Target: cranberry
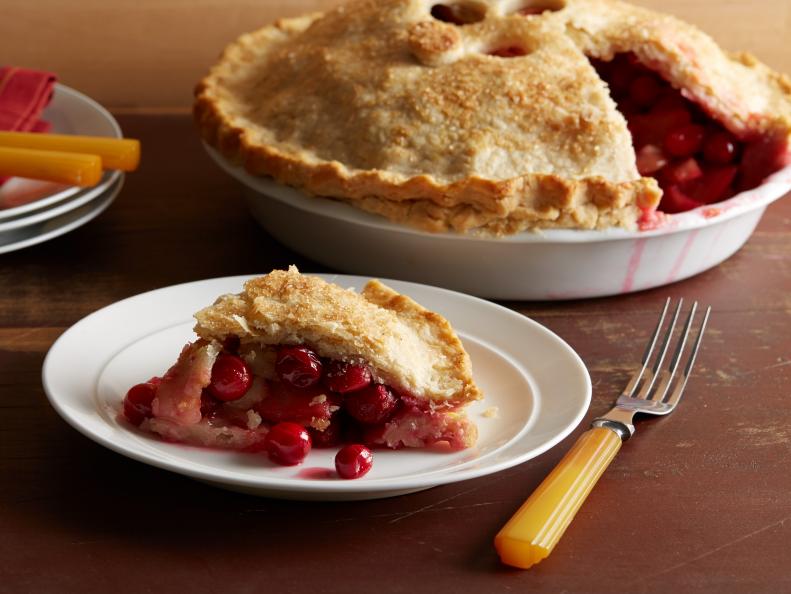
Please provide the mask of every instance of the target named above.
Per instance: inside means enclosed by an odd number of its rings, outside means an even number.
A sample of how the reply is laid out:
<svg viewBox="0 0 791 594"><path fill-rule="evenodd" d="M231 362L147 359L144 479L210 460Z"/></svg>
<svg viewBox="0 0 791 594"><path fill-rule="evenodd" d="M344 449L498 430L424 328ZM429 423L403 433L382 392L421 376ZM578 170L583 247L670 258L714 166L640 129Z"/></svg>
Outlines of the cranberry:
<svg viewBox="0 0 791 594"><path fill-rule="evenodd" d="M655 77L650 75L641 75L633 80L629 87L629 95L634 102L641 106L647 107L653 104L656 100L661 90L661 86Z"/></svg>
<svg viewBox="0 0 791 594"><path fill-rule="evenodd" d="M152 403L156 395L156 391L157 385L152 382L148 382L135 385L128 390L123 402L123 412L125 417L134 425L140 425L147 418L152 417Z"/></svg>
<svg viewBox="0 0 791 594"><path fill-rule="evenodd" d="M211 381L208 388L212 395L221 401L231 401L240 399L248 390L252 382L252 374L246 362L238 356L226 353L221 353L214 363L211 374Z"/></svg>
<svg viewBox="0 0 791 594"><path fill-rule="evenodd" d="M732 192L732 185L736 177L737 172L737 168L732 165L709 169L699 180L691 193L692 198L703 203L709 204L726 199Z"/></svg>
<svg viewBox="0 0 791 594"><path fill-rule="evenodd" d="M386 386L381 384L374 384L356 392L351 393L346 397L345 406L350 416L364 424L379 424L388 420L398 405L398 400L391 390Z"/></svg>
<svg viewBox="0 0 791 594"><path fill-rule="evenodd" d="M311 439L307 429L295 423L283 422L272 427L266 436L264 445L270 459L277 464L288 466L299 464L306 458L311 448Z"/></svg>
<svg viewBox="0 0 791 594"><path fill-rule="evenodd" d="M663 168L667 163L667 158L657 146L648 144L644 146L637 152L636 161L638 172L643 176L652 174Z"/></svg>
<svg viewBox="0 0 791 594"><path fill-rule="evenodd" d="M315 384L320 380L322 373L322 364L317 355L307 347L301 346L283 346L278 349L275 367L276 373L281 380L297 388L306 388Z"/></svg>
<svg viewBox="0 0 791 594"><path fill-rule="evenodd" d="M329 365L325 377L325 381L328 388L333 391L342 394L362 389L369 385L372 380L371 372L367 366L338 361L332 361Z"/></svg>
<svg viewBox="0 0 791 594"><path fill-rule="evenodd" d="M673 129L665 136L664 146L665 151L669 154L678 157L687 157L691 156L700 150L704 136L704 131L703 127L695 124L690 124Z"/></svg>
<svg viewBox="0 0 791 594"><path fill-rule="evenodd" d="M638 148L647 144L661 146L665 140L669 132L682 127L690 123L692 118L691 113L686 108L659 112L652 111L646 114L635 115L629 122L629 128L633 136L633 143Z"/></svg>
<svg viewBox="0 0 791 594"><path fill-rule="evenodd" d="M662 180L667 185L672 185L685 184L701 177L704 173L694 158L689 158L682 161L667 166L663 171Z"/></svg>
<svg viewBox="0 0 791 594"><path fill-rule="evenodd" d="M373 459L373 454L365 445L354 444L346 446L339 451L335 458L335 463L336 469L340 477L346 479L355 479L361 477L371 470Z"/></svg>
<svg viewBox="0 0 791 594"><path fill-rule="evenodd" d="M766 136L748 144L744 145L738 185L740 189L750 189L760 184L767 176L791 163L791 151L787 139L783 137L773 136Z"/></svg>
<svg viewBox="0 0 791 594"><path fill-rule="evenodd" d="M658 209L663 212L673 214L688 211L703 205L703 203L694 200L688 196L677 186L671 186L665 191Z"/></svg>
<svg viewBox="0 0 791 594"><path fill-rule="evenodd" d="M726 165L733 161L736 155L737 147L737 143L733 136L726 132L718 132L709 136L706 140L704 144L703 150L706 161L713 164Z"/></svg>

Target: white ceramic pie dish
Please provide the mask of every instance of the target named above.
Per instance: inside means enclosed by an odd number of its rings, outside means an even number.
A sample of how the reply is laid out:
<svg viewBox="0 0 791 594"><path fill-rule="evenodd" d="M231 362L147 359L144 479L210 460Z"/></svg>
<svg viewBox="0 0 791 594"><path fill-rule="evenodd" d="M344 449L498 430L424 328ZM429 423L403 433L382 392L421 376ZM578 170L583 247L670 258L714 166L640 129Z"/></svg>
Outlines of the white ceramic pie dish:
<svg viewBox="0 0 791 594"><path fill-rule="evenodd" d="M751 235L767 206L791 191L791 166L771 176L763 185L718 204L675 215L661 228L647 231L605 230L600 231L556 230L525 232L502 238L473 237L449 233L433 234L401 226L337 201L317 199L263 177L256 177L223 158L217 151L206 145L208 153L225 171L243 184L248 205L257 222L282 244L312 259L341 271L427 283L489 298L523 300L550 300L594 297L626 293L657 287L687 278L719 264L738 250Z"/></svg>

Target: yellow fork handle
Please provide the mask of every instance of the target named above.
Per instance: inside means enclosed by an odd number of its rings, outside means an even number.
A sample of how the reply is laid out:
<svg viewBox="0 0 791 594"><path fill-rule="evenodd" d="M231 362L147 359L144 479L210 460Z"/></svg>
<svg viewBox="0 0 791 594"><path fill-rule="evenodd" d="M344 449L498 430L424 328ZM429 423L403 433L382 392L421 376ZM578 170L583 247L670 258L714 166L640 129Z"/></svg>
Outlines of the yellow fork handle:
<svg viewBox="0 0 791 594"><path fill-rule="evenodd" d="M98 184L101 178L102 172L101 158L97 155L51 151L0 147L0 176L14 176L44 180L65 184L81 186L92 186Z"/></svg>
<svg viewBox="0 0 791 594"><path fill-rule="evenodd" d="M124 171L133 171L138 167L140 159L140 141L133 139L104 137L16 132L0 132L0 147L52 151L98 155L101 159L101 165L103 169L118 169Z"/></svg>
<svg viewBox="0 0 791 594"><path fill-rule="evenodd" d="M503 563L516 567L526 569L546 558L552 551L601 475L615 457L622 444L621 438L615 431L597 426L582 434L573 447L495 537L495 547Z"/></svg>

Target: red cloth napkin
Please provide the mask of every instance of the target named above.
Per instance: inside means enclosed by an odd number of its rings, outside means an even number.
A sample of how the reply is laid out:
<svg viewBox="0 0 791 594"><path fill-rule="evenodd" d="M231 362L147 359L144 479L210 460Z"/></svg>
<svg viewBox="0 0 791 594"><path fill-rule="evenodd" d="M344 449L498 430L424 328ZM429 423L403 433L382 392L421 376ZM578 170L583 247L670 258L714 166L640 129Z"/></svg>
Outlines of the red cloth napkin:
<svg viewBox="0 0 791 594"><path fill-rule="evenodd" d="M49 123L39 119L42 111L52 98L56 77L53 73L6 66L0 68L0 130L9 131L25 131L46 132L51 128Z"/></svg>

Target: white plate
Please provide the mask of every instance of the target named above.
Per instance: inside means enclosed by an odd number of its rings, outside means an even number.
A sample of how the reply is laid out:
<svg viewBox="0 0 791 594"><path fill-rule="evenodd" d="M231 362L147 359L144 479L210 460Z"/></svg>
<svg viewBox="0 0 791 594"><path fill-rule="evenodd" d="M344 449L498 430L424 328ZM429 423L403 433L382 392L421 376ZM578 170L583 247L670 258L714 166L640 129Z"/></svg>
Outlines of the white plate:
<svg viewBox="0 0 791 594"><path fill-rule="evenodd" d="M91 314L64 333L50 349L43 366L43 384L52 405L67 422L96 442L134 459L231 489L281 498L343 500L386 497L490 474L533 458L556 444L578 424L589 406L591 390L590 379L582 361L567 344L544 327L509 309L466 295L412 283L387 281L392 287L447 317L459 332L472 359L475 377L487 398L471 407L469 415L479 425L480 437L476 447L460 452L425 450L376 451L373 470L361 479L345 481L333 476L333 449L315 449L299 467L277 467L260 454L215 451L165 443L117 419L122 400L129 386L166 371L185 342L193 339L191 313L213 302L219 294L239 291L246 277L228 277L174 286L131 297ZM368 278L338 275L323 277L344 287L362 288ZM498 416L490 419L481 413L492 405L498 407Z"/></svg>
<svg viewBox="0 0 791 594"><path fill-rule="evenodd" d="M42 119L52 123L52 133L73 134L121 138L122 134L119 125L108 111L89 97L62 84L56 84L51 102L41 115ZM119 178L120 172L115 171L105 174L99 185L84 191L76 187L43 181L18 178L11 178L0 187L0 221L15 220L25 217L31 213L45 209L81 192L98 190L102 192Z"/></svg>
<svg viewBox="0 0 791 594"><path fill-rule="evenodd" d="M69 232L91 221L104 211L113 201L123 186L124 178L122 174L115 183L104 191L95 196L86 204L63 214L40 223L0 234L0 254L17 250L44 242Z"/></svg>
<svg viewBox="0 0 791 594"><path fill-rule="evenodd" d="M266 178L249 175L243 168L228 161L208 145L207 152L225 171L245 185L249 209L262 227L283 244L312 259L345 272L378 275L440 285L455 290L498 299L569 299L627 293L659 286L683 279L716 265L737 251L751 235L767 205L791 191L791 167L773 175L760 187L714 205L670 217L669 224L657 230L632 232L620 229L597 231L561 230L526 232L502 238L490 238L448 233L426 233L392 222L337 201L314 198Z"/></svg>
<svg viewBox="0 0 791 594"><path fill-rule="evenodd" d="M78 192L50 207L34 211L25 215L4 220L0 220L0 241L2 241L3 234L9 231L20 229L53 219L78 208L103 195L112 184L111 180L117 181L120 175L120 171L104 172L102 180L98 185Z"/></svg>

